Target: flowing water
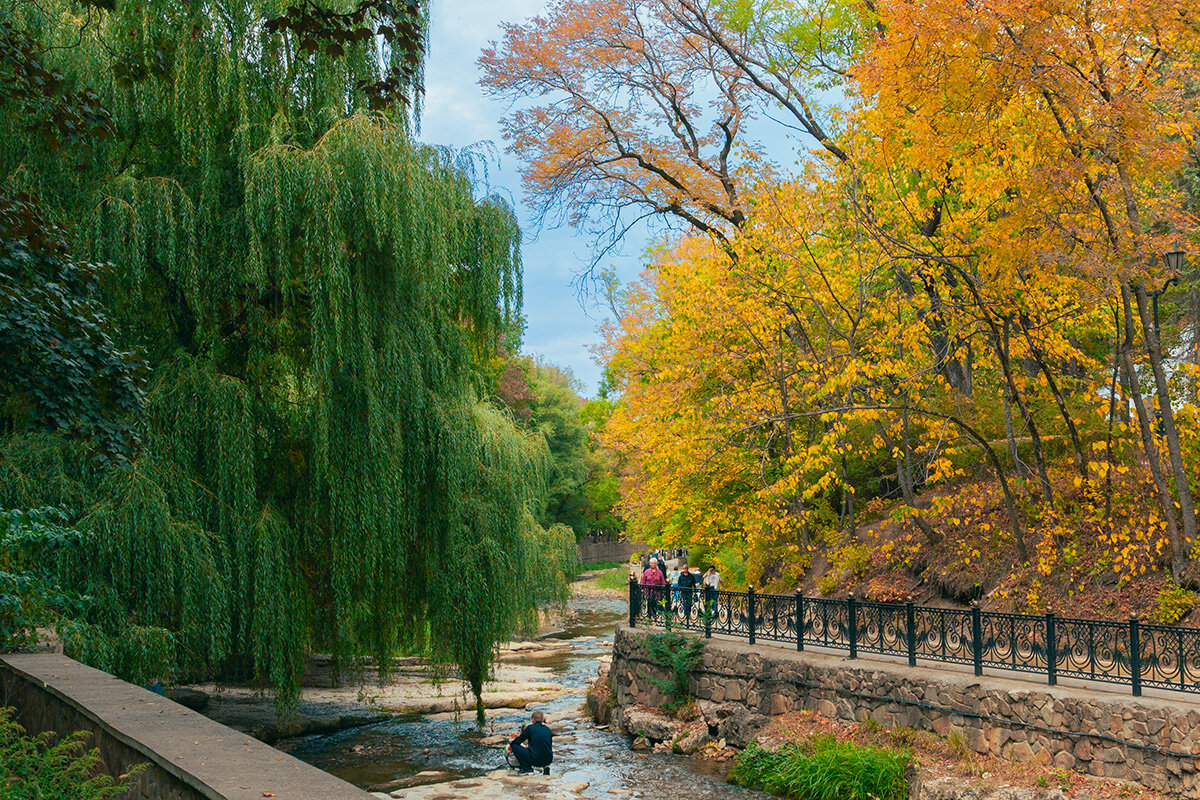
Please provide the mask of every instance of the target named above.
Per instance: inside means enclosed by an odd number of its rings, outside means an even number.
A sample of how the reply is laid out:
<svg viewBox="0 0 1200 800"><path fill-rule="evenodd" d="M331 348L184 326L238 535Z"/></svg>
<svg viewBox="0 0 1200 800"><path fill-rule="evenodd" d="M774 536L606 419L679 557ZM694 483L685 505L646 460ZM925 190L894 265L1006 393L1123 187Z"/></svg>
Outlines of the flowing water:
<svg viewBox="0 0 1200 800"><path fill-rule="evenodd" d="M457 721L443 715L398 717L381 723L325 735L316 735L279 744L300 759L362 787L412 776L424 770L440 770L450 774L438 780L481 775L503 766L501 750L481 744L470 713ZM562 780L588 782L584 797L611 800L611 790L627 790L630 797L651 799L687 797L691 800L745 799L767 797L726 783L709 762L668 754L641 755L630 750L628 737L616 731L597 729L590 720L574 718L583 695L568 694L539 706L552 724L561 721L566 727L555 734L555 760L551 771ZM614 628L627 612L624 601L587 594L574 596L571 606L575 613L568 627L545 637L571 641L571 650L564 655L531 659L523 663L550 668L553 677L544 678L568 687L583 688L597 674L598 658L610 654ZM514 730L528 721L529 711L492 708L488 713L489 732Z"/></svg>

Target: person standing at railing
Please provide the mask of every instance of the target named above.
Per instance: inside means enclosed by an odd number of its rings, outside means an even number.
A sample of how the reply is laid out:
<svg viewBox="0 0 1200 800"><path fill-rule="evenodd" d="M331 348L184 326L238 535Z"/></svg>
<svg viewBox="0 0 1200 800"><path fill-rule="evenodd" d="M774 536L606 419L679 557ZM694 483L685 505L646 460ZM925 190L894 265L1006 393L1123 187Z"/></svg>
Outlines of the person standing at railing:
<svg viewBox="0 0 1200 800"><path fill-rule="evenodd" d="M714 565L710 565L704 574L702 580L703 590L707 601L706 614L714 616L716 607L721 580L720 575Z"/></svg>
<svg viewBox="0 0 1200 800"><path fill-rule="evenodd" d="M643 572L641 582L646 605L648 618L653 621L665 590L666 582L664 573L660 569L657 557L651 557L648 566Z"/></svg>
<svg viewBox="0 0 1200 800"><path fill-rule="evenodd" d="M685 622L690 618L696 587L700 581L700 576L691 572L686 562L681 565L677 582L678 590L682 602Z"/></svg>

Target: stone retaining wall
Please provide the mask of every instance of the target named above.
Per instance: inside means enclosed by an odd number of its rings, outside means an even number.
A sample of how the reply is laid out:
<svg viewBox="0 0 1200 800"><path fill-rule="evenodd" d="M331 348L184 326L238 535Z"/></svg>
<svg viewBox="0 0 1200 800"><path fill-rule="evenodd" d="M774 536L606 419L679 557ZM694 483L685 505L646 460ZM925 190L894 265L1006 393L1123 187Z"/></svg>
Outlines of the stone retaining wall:
<svg viewBox="0 0 1200 800"><path fill-rule="evenodd" d="M590 542L582 540L576 543L581 563L585 564L614 561L626 561L635 553L645 553L649 548L645 543L639 542L617 541L608 541Z"/></svg>
<svg viewBox="0 0 1200 800"><path fill-rule="evenodd" d="M757 714L772 715L811 709L829 718L860 722L870 718L882 726L923 728L944 736L956 734L975 752L1140 783L1150 788L1200 799L1200 708L1190 696L1168 699L1124 697L1083 688L1041 687L1003 677L977 678L966 672L861 660L774 647L754 647L729 640L711 639L705 648L703 664L689 683L698 700L741 704ZM611 671L613 689L618 705L658 705L664 698L646 675L668 676L649 660L640 639L646 632L622 626L617 631Z"/></svg>
<svg viewBox="0 0 1200 800"><path fill-rule="evenodd" d="M39 653L0 656L0 705L17 708L17 720L30 734L50 730L62 735L78 730L90 731L107 773L118 777L138 764L148 765L126 797L141 800L258 800L269 795L288 800L373 800L371 795L339 779L158 695L57 654Z"/></svg>

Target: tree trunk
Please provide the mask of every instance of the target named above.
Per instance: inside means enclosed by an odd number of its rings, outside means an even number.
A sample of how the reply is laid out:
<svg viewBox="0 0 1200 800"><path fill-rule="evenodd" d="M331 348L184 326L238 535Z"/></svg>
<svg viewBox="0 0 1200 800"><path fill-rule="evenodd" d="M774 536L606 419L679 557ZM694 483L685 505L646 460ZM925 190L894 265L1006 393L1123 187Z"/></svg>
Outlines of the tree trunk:
<svg viewBox="0 0 1200 800"><path fill-rule="evenodd" d="M1078 471L1083 481L1088 481L1087 461L1084 455L1082 443L1074 422L1070 415L1063 396L1045 359L1033 339L1023 318L1018 317L1018 323L1029 346L1031 356L1046 379L1048 387L1052 394L1063 418L1075 451Z"/></svg>
<svg viewBox="0 0 1200 800"><path fill-rule="evenodd" d="M1043 502L1049 506L1053 501L1053 495L1039 432L1036 424L1016 385L1009 357L994 323L990 323L992 327L992 337L1002 368L1008 390L1016 403L1030 435L1032 448L1040 483ZM981 302L981 312L988 314Z"/></svg>
<svg viewBox="0 0 1200 800"><path fill-rule="evenodd" d="M906 442L903 450L897 446L882 422L877 420L876 425L877 430L885 444L893 453L897 478L905 504L912 510L914 523L932 545L939 545L943 538L941 534L931 526L916 507L912 485L909 449ZM905 410L905 437L907 441L907 414Z"/></svg>
<svg viewBox="0 0 1200 800"><path fill-rule="evenodd" d="M1120 314L1119 309L1114 309L1113 371L1110 386L1110 397L1105 447L1106 455L1105 486L1104 491L1105 513L1106 517L1111 515L1113 460L1112 444L1116 410L1117 393L1119 382L1118 378L1120 371L1121 355ZM1122 393L1122 402L1127 408L1128 402Z"/></svg>
<svg viewBox="0 0 1200 800"><path fill-rule="evenodd" d="M1167 486L1162 470L1156 443L1132 356L1132 347L1134 335L1131 301L1128 285L1122 282L1121 290L1124 312L1124 337L1121 348L1124 368L1136 410L1144 448L1151 473L1159 498L1162 512L1167 525L1168 538L1171 552L1173 574L1178 577L1185 562L1184 552L1180 540L1178 522L1173 498Z"/></svg>
<svg viewBox="0 0 1200 800"><path fill-rule="evenodd" d="M1021 460L1013 426L1012 400L1007 381L1003 389L1003 407L1006 438L1015 469L1019 477L1023 480L1028 478L1028 466ZM1009 337L1009 322L1005 319L1003 345L1007 352Z"/></svg>
<svg viewBox="0 0 1200 800"><path fill-rule="evenodd" d="M1168 384L1162 364L1161 344L1150 314L1147 295L1144 286L1139 282L1134 285L1135 295L1146 347L1152 369L1161 418L1162 430L1167 443L1168 451L1174 475L1182 521L1182 537L1179 564L1173 563L1173 574L1178 579L1191 546L1195 540L1197 528L1195 507L1188 476L1184 463Z"/></svg>

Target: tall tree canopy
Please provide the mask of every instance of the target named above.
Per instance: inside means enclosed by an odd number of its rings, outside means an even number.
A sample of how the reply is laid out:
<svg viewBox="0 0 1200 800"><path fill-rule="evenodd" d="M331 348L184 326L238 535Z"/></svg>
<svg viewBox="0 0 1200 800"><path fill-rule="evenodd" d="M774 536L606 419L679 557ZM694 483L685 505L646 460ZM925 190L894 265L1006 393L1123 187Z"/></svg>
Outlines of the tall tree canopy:
<svg viewBox="0 0 1200 800"><path fill-rule="evenodd" d="M1195 585L1197 447L1194 368L1171 356L1171 342L1193 339L1200 320L1183 313L1157 322L1157 300L1176 282L1195 284L1195 270L1165 265L1160 254L1178 248L1195 252L1200 236L1188 183L1197 163L1197 16L1189 5L1122 2L778 3L663 0L650 4L691 35L716 47L760 102L774 103L813 154L788 181L770 175L744 191L746 219L722 236L685 236L662 247L610 334L610 362L623 395L606 433L626 458L625 505L632 526L704 542L748 540L761 568L784 563L794 577L826 542L855 541L855 506L880 494L898 494L897 523L935 550L974 508L1002 509L1006 563L1049 570L1073 536L1100 542L1108 568L1127 578L1150 567ZM958 484L945 503L917 502L922 488L940 482ZM833 111L809 102L835 86ZM578 38L604 24L583 20L569 34ZM609 194L624 194L628 181L612 179Z"/></svg>
<svg viewBox="0 0 1200 800"><path fill-rule="evenodd" d="M255 678L294 697L309 649L329 649L344 667L365 653L384 658L403 645L426 647L436 659L458 665L478 693L496 643L563 590L555 554L574 543L551 541L530 516L544 492L545 446L478 399L473 354L488 351L520 306L519 230L511 210L500 200L476 197L470 165L438 150L413 145L407 132L420 61L396 36L418 37L423 13L415 4L351 3L290 8L281 0L117 2L111 11L66 0L49 0L10 11L4 23L41 47L37 62L69 91L87 89L111 116L111 132L82 146L49 142L27 126L6 126L0 136L0 175L5 191L36 199L82 257L112 263L102 282L107 307L126 345L144 350L149 364L140 450L124 469L101 469L77 446L58 438L19 431L0 440L0 505L66 508L91 537L87 553L66 566L96 602L67 640L73 652L116 670L155 641L183 675L213 673ZM28 113L11 95L0 110Z"/></svg>

